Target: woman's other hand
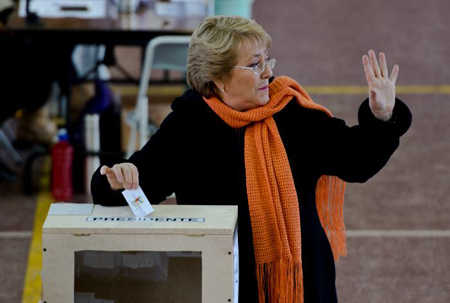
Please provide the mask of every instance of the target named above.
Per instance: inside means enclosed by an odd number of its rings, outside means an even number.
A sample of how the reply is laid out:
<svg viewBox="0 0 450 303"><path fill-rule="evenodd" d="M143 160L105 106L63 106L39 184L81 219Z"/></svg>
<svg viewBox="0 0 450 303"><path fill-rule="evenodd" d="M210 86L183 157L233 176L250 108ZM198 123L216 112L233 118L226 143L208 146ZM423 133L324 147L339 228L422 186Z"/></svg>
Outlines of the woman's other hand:
<svg viewBox="0 0 450 303"><path fill-rule="evenodd" d="M362 60L364 67L366 79L369 87L369 105L374 116L380 120L387 121L391 118L393 109L395 104L395 85L399 70L398 64L394 66L390 77L388 77L388 71L385 54L381 52L379 55L380 66L378 64L375 52L371 49L367 55L362 56Z"/></svg>
<svg viewBox="0 0 450 303"><path fill-rule="evenodd" d="M137 189L139 185L139 176L137 167L131 163L124 163L120 164L117 164L110 168L107 166L102 166L100 170L100 174L106 176L110 185L113 190L132 189Z"/></svg>

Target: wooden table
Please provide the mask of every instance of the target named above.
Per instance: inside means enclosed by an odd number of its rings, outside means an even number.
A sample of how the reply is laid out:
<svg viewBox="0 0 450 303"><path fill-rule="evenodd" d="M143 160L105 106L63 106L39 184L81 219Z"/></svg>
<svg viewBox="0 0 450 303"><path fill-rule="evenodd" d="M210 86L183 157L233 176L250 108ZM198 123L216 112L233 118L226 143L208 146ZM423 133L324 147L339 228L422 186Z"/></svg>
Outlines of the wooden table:
<svg viewBox="0 0 450 303"><path fill-rule="evenodd" d="M187 35L191 34L197 25L203 20L204 16L186 17L169 17L156 15L154 11L153 3L145 4L141 4L137 11L133 13L121 13L115 5L108 1L106 18L100 19L88 19L66 18L55 19L45 18L41 18L42 25L28 25L25 19L18 16L18 7L14 12L8 26L8 31L14 35L18 39L35 41L33 40L43 39L51 44L69 43L74 44L142 45L145 45L148 41L157 36L164 35Z"/></svg>

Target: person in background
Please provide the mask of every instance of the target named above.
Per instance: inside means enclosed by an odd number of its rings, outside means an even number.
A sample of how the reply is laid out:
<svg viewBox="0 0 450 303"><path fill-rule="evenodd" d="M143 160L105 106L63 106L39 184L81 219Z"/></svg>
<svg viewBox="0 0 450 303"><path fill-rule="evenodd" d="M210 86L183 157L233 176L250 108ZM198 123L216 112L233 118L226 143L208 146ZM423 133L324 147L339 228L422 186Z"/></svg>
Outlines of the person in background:
<svg viewBox="0 0 450 303"><path fill-rule="evenodd" d="M46 103L51 92L52 84L55 80L54 68L51 62L57 58L56 53L51 60L52 54L47 51L45 46L38 43L32 44L21 43L10 39L10 42L4 44L0 49L0 59L2 67L0 71L0 101L2 105L2 109L0 115L0 127L8 119L15 116L20 109L16 135L17 140L42 144L48 146L52 144L57 132L56 124L51 119ZM13 180L7 176L14 173L0 160L0 178L4 180Z"/></svg>
<svg viewBox="0 0 450 303"><path fill-rule="evenodd" d="M254 21L239 17L207 17L193 33L188 56L188 81L191 88L173 102L172 111L146 145L129 158L111 167L101 166L92 177L91 187L94 203L109 206L127 205L120 191L141 187L152 204L158 204L175 192L178 204L217 205L238 205L240 273L239 302L280 302L337 303L335 280L335 260L346 254L345 231L342 212L345 182L365 182L383 168L399 145L400 138L409 128L412 118L409 108L395 96L395 84L400 68L395 65L389 76L385 55L381 52L378 58L373 50L361 58L369 90L369 97L361 104L358 114L359 124L352 127L347 126L344 121L334 117L327 109L313 102L303 88L294 80L285 76L273 77L276 60L270 57L271 37Z"/></svg>
<svg viewBox="0 0 450 303"><path fill-rule="evenodd" d="M63 47L55 47L44 41L36 40L20 40L7 30L8 23L14 4L8 0L0 0L0 90L0 100L2 107L0 114L0 128L7 119L15 116L19 111L16 137L18 141L38 143L48 146L52 144L57 134L57 127L50 117L48 109L45 105L51 92L53 82L58 80L65 57L69 55ZM14 171L0 158L0 180L9 182L17 180Z"/></svg>

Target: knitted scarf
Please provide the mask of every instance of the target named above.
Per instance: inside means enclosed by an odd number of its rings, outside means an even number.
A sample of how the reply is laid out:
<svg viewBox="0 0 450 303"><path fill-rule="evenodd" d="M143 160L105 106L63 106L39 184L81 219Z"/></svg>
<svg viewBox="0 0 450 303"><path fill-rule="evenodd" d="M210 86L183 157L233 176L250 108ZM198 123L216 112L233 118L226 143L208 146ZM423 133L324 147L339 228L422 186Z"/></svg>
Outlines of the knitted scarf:
<svg viewBox="0 0 450 303"><path fill-rule="evenodd" d="M254 246L259 298L259 303L272 302L286 303L303 302L303 281L301 251L301 230L298 198L287 155L273 116L280 111L294 98L303 107L322 111L331 117L332 115L326 108L314 103L301 86L289 77L277 77L269 86L270 100L266 105L243 112L236 111L226 105L217 98L204 99L213 111L232 128L241 128L246 126L244 151L245 159L246 183ZM317 183L316 192L316 203L319 216L332 248L335 259L346 254L345 229L343 222L343 207L345 183L336 177L322 176Z"/></svg>

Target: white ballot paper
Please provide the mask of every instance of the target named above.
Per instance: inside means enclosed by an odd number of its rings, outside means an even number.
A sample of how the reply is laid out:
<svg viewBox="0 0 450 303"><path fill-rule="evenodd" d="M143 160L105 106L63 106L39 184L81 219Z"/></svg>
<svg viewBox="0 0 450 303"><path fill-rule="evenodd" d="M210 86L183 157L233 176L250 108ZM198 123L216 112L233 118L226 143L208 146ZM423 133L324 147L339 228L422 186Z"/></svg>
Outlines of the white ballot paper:
<svg viewBox="0 0 450 303"><path fill-rule="evenodd" d="M154 210L149 201L142 190L140 186L135 190L124 190L122 193L133 212L137 217L144 217L149 214L153 212Z"/></svg>

